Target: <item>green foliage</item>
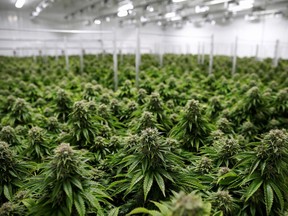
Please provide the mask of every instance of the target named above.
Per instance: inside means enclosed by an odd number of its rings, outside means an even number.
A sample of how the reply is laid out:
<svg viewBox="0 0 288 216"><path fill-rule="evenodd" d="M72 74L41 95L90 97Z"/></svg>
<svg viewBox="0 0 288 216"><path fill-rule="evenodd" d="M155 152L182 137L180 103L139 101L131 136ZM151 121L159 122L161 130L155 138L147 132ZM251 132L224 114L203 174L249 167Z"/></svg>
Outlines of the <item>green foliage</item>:
<svg viewBox="0 0 288 216"><path fill-rule="evenodd" d="M84 55L84 70L80 72L79 57L69 55L70 71L65 71L65 59L61 55L56 62L54 57L45 56L45 60L39 57L35 59L28 57L0 57L0 215L104 215L113 216L131 214L177 216L183 215L244 216L275 216L288 214L287 186L288 182L287 132L288 122L287 77L288 61L281 59L278 67L272 67L271 58L256 62L254 58L237 58L237 73L231 76L231 58L223 56L214 56L213 74L207 75L208 66L206 55L203 64L198 64L197 56L165 54L162 68L154 55L141 55L139 89L135 88L135 57L131 55L122 55L119 61L119 89L113 93L113 56L110 54Z"/></svg>
<svg viewBox="0 0 288 216"><path fill-rule="evenodd" d="M171 201L163 203L155 202L153 202L155 206L159 209L158 211L154 210L147 210L149 209L139 207L131 211L127 216L137 214L147 214L153 216L184 216L188 215L199 216L209 216L211 211L211 204L207 202L203 202L200 196L197 195L193 193L186 195L185 193L181 192L179 193L174 193L174 196Z"/></svg>
<svg viewBox="0 0 288 216"><path fill-rule="evenodd" d="M93 168L86 163L83 153L72 149L69 144L63 143L55 149L54 156L49 158L49 162L43 165L40 174L30 179L27 186L32 193L32 198L34 202L29 210L31 215L72 215L76 214L80 216L86 215L89 211L94 210L99 215L104 215L104 209L101 205L101 203L107 203L108 195L101 190L102 186L93 181L92 180Z"/></svg>
<svg viewBox="0 0 288 216"><path fill-rule="evenodd" d="M208 121L207 117L206 117L202 107L200 106L199 101L193 100L188 101L183 113L181 115L179 123L172 129L171 135L179 139L183 148L186 150L194 150L198 151L200 147L205 145L205 139L210 133L212 129L212 125Z"/></svg>

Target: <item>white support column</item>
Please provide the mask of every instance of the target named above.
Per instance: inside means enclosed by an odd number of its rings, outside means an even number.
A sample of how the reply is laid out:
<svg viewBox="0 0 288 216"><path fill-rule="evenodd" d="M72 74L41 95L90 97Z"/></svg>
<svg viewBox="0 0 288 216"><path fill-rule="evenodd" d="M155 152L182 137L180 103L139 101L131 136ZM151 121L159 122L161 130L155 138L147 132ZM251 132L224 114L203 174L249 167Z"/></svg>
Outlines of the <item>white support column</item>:
<svg viewBox="0 0 288 216"><path fill-rule="evenodd" d="M274 53L273 66L273 67L277 67L278 66L279 54L279 40L276 40Z"/></svg>
<svg viewBox="0 0 288 216"><path fill-rule="evenodd" d="M202 53L201 58L202 56L201 61L202 66L203 65L205 60L205 44L203 41L202 46Z"/></svg>
<svg viewBox="0 0 288 216"><path fill-rule="evenodd" d="M238 43L238 39L237 35L235 39L234 50L233 60L232 69L232 74L233 76L236 72L237 64L237 55Z"/></svg>
<svg viewBox="0 0 288 216"><path fill-rule="evenodd" d="M122 48L119 49L120 61L120 65L123 65L123 57L124 59Z"/></svg>
<svg viewBox="0 0 288 216"><path fill-rule="evenodd" d="M201 62L201 43L199 40L198 44L197 55L197 63L200 64Z"/></svg>
<svg viewBox="0 0 288 216"><path fill-rule="evenodd" d="M105 52L103 40L100 40L101 48L101 54L102 60L105 56Z"/></svg>
<svg viewBox="0 0 288 216"><path fill-rule="evenodd" d="M164 52L163 48L163 44L161 43L160 42L159 49L159 61L161 69L163 66L163 50Z"/></svg>
<svg viewBox="0 0 288 216"><path fill-rule="evenodd" d="M34 63L37 63L37 58L34 52L33 55L33 59ZM33 52L33 51L32 50L32 52Z"/></svg>
<svg viewBox="0 0 288 216"><path fill-rule="evenodd" d="M80 56L80 72L83 73L84 67L84 63L83 56L85 52L83 48L81 48L79 58Z"/></svg>
<svg viewBox="0 0 288 216"><path fill-rule="evenodd" d="M213 72L213 62L214 48L214 36L212 33L211 38L210 52L209 65L209 74L212 74Z"/></svg>
<svg viewBox="0 0 288 216"><path fill-rule="evenodd" d="M58 62L59 60L58 48L57 50L56 48L55 53L55 61Z"/></svg>
<svg viewBox="0 0 288 216"><path fill-rule="evenodd" d="M234 51L234 47L235 49L234 44L235 43L231 43L231 54L230 55L231 61L233 64Z"/></svg>
<svg viewBox="0 0 288 216"><path fill-rule="evenodd" d="M47 64L48 60L47 51L46 47L46 43L44 42L43 48L44 46L43 51L43 59L45 64Z"/></svg>
<svg viewBox="0 0 288 216"><path fill-rule="evenodd" d="M141 61L141 56L140 51L141 47L140 36L140 29L138 26L137 31L136 47L135 67L136 71L136 86L138 89L139 85L139 73Z"/></svg>
<svg viewBox="0 0 288 216"><path fill-rule="evenodd" d="M114 30L113 41L113 63L114 79L114 90L117 91L118 87L118 64L117 47L117 39L116 30Z"/></svg>
<svg viewBox="0 0 288 216"><path fill-rule="evenodd" d="M65 54L65 60L66 66L66 70L69 71L69 57L67 51L67 38L65 35L64 40L65 53L64 51Z"/></svg>
<svg viewBox="0 0 288 216"><path fill-rule="evenodd" d="M255 55L255 59L258 60L259 52L259 44L256 45Z"/></svg>

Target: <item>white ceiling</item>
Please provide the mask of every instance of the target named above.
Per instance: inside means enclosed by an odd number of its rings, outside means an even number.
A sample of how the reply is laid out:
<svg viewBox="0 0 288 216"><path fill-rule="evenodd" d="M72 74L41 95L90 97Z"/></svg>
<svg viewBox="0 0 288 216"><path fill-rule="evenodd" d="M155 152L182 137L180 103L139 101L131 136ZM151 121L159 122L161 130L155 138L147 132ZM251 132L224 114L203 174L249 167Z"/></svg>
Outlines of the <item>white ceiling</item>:
<svg viewBox="0 0 288 216"><path fill-rule="evenodd" d="M148 22L159 23L162 25L169 25L174 23L195 22L209 22L215 20L217 23L232 17L243 16L253 13L260 15L266 12L273 13L280 11L285 15L288 15L288 0L254 0L254 8L241 11L236 14L227 11L227 8L224 7L224 3L212 5L209 5L214 0L188 0L178 3L173 3L172 0L132 0L134 7L131 14L123 18L117 17L117 10L121 2L129 0L27 0L23 8L17 9L14 5L17 0L0 0L0 11L2 10L21 11L31 15L33 11L35 11L37 6L41 7L40 3L48 2L48 6L40 12L38 16L34 17L35 20L45 20L53 22L62 23L69 22L82 23L84 22L92 24L95 19L100 19L103 24L108 16L111 19L115 19L123 24L135 24L140 23L144 24ZM179 20L171 20L167 21L165 14L174 11L182 18ZM208 5L210 10L206 12L195 14L195 8L198 5L203 6ZM154 12L149 12L147 9L148 4L154 8ZM249 0L238 0L239 1L251 1ZM236 0L231 0L229 2L238 1Z"/></svg>

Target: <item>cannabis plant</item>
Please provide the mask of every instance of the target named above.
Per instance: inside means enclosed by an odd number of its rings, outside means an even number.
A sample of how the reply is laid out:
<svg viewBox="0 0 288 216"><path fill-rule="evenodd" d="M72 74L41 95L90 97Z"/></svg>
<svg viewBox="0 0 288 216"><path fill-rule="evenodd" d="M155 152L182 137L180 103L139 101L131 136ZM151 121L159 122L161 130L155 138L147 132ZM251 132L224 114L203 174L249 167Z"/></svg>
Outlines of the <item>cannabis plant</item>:
<svg viewBox="0 0 288 216"><path fill-rule="evenodd" d="M258 87L254 86L247 91L242 99L238 101L233 108L231 114L231 118L235 119L238 124L242 124L245 121L249 120L255 125L261 128L265 126L271 114L268 108L268 105L267 98L263 96L261 92Z"/></svg>
<svg viewBox="0 0 288 216"><path fill-rule="evenodd" d="M194 100L189 100L184 110L181 114L179 123L172 129L171 134L172 137L176 137L180 142L183 149L191 151L198 151L199 147L205 145L206 136L208 137L213 128L211 124L208 121L207 117L206 117L203 109L200 105L198 101Z"/></svg>
<svg viewBox="0 0 288 216"><path fill-rule="evenodd" d="M250 167L248 176L244 176L242 185L249 185L244 194L245 202L244 208L247 213L253 215L281 215L287 207L285 203L287 202L287 198L285 194L287 190L287 181L288 173L287 169L288 155L287 147L288 139L288 134L286 130L282 130L276 129L277 130L272 130L265 134L260 141L253 143L254 148L253 151L244 153L238 156L242 159L239 163L240 166Z"/></svg>
<svg viewBox="0 0 288 216"><path fill-rule="evenodd" d="M14 102L14 103L10 112L8 115L8 122L9 124L14 126L27 124L31 122L32 120L32 118L31 109L29 105L25 100L21 98L17 98Z"/></svg>
<svg viewBox="0 0 288 216"><path fill-rule="evenodd" d="M82 100L74 103L73 109L69 117L68 125L69 124L71 128L70 135L66 138L70 143L74 145L78 145L81 148L87 146L88 146L93 142L96 135L97 130L96 126L97 126L95 121L93 121L93 117L96 121L100 119L96 116L94 116L90 110L88 110L87 104L86 102Z"/></svg>
<svg viewBox="0 0 288 216"><path fill-rule="evenodd" d="M0 141L0 160L1 164L0 171L0 205L8 201L12 201L14 193L22 186L23 179L28 176L29 172L29 166L17 155L11 150L9 145L6 142Z"/></svg>
<svg viewBox="0 0 288 216"><path fill-rule="evenodd" d="M208 202L204 202L200 196L194 193L186 194L184 192L176 193L174 191L174 195L171 201L159 203L160 202L153 202L155 206L159 209L158 211L154 210L149 210L145 208L137 208L131 211L128 215L141 214L147 214L153 216L209 216L211 212L211 204Z"/></svg>
<svg viewBox="0 0 288 216"><path fill-rule="evenodd" d="M239 207L235 202L235 200L227 190L219 190L216 192L211 194L209 201L211 202L214 215L217 216L225 215L230 216L236 215L239 211Z"/></svg>
<svg viewBox="0 0 288 216"><path fill-rule="evenodd" d="M72 101L67 93L63 89L59 89L56 94L55 98L56 112L58 119L62 122L66 122L68 119L68 115L70 114L71 110Z"/></svg>
<svg viewBox="0 0 288 216"><path fill-rule="evenodd" d="M164 128L166 132L169 132L171 123L170 123L168 118L166 116L165 110L166 108L163 103L161 98L160 97L159 93L153 92L155 93L152 93L146 105L147 110L152 113L156 116L156 120L158 124L159 124Z"/></svg>
<svg viewBox="0 0 288 216"><path fill-rule="evenodd" d="M40 174L30 179L27 185L33 196L34 202L30 207L29 214L34 215L41 215L46 216L61 215L65 216L70 215L76 215L83 216L92 213L99 215L104 215L105 209L101 204L106 204L109 197L102 189L102 186L93 181L92 182L93 168L88 165L81 151L73 150L68 143L63 143L55 149L53 156L49 157L49 162L44 164L41 170Z"/></svg>
<svg viewBox="0 0 288 216"><path fill-rule="evenodd" d="M38 162L39 162L44 159L44 158L50 154L50 151L51 147L48 143L47 137L46 136L46 132L45 130L41 128L36 126L31 128L28 133L27 147L24 151L24 155L25 153L29 158L33 159Z"/></svg>
<svg viewBox="0 0 288 216"><path fill-rule="evenodd" d="M137 202L131 206L139 206L139 204L144 202L148 199L156 200L162 197L162 198L166 196L174 189L184 189L196 187L197 188L203 188L196 178L193 177L183 170L184 164L180 156L173 152L171 147L165 142L156 129L149 128L142 131L139 137L127 151L127 156L123 158L119 165L126 170L125 179L119 179L118 183L114 183L123 191L125 191L124 195L128 197L134 195Z"/></svg>
<svg viewBox="0 0 288 216"><path fill-rule="evenodd" d="M16 147L17 151L20 152L21 152L22 146L20 146L20 142L19 138L16 133L14 128L13 128L10 126L5 126L1 129L0 134L0 140L1 140L7 143L12 147Z"/></svg>

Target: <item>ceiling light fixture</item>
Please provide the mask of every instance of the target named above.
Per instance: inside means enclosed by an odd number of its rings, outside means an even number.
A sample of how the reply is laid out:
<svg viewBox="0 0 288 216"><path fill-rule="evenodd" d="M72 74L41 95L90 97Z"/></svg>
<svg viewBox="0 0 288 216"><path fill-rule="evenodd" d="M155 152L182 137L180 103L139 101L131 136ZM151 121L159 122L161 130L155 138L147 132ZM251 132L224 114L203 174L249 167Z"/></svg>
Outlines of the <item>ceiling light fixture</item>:
<svg viewBox="0 0 288 216"><path fill-rule="evenodd" d="M119 11L125 11L134 9L134 7L132 3L131 2L126 4L125 4L119 7L118 10Z"/></svg>
<svg viewBox="0 0 288 216"><path fill-rule="evenodd" d="M199 5L195 7L195 13L203 13L209 11L209 7L207 6L199 6Z"/></svg>
<svg viewBox="0 0 288 216"><path fill-rule="evenodd" d="M17 0L15 4L15 7L18 8L22 8L24 6L25 2L25 0Z"/></svg>
<svg viewBox="0 0 288 216"><path fill-rule="evenodd" d="M117 14L118 17L124 17L128 15L128 13L125 9L124 11L119 11Z"/></svg>
<svg viewBox="0 0 288 216"><path fill-rule="evenodd" d="M176 13L174 12L170 12L165 14L165 18L167 18L168 19L176 16Z"/></svg>
<svg viewBox="0 0 288 216"><path fill-rule="evenodd" d="M146 10L150 12L154 12L154 7L150 5L149 4L146 8Z"/></svg>
<svg viewBox="0 0 288 216"><path fill-rule="evenodd" d="M141 15L140 21L143 23L148 21L148 19L146 17L142 16Z"/></svg>
<svg viewBox="0 0 288 216"><path fill-rule="evenodd" d="M95 19L94 22L94 24L99 25L101 24L101 20L97 19Z"/></svg>
<svg viewBox="0 0 288 216"><path fill-rule="evenodd" d="M188 0L172 0L173 3L178 3L183 2Z"/></svg>
<svg viewBox="0 0 288 216"><path fill-rule="evenodd" d="M33 11L32 14L33 17L35 17L39 15L39 13L35 11Z"/></svg>
<svg viewBox="0 0 288 216"><path fill-rule="evenodd" d="M177 16L173 17L169 20L174 21L178 21L182 19L182 17L180 16Z"/></svg>
<svg viewBox="0 0 288 216"><path fill-rule="evenodd" d="M254 0L242 0L241 2L240 0L238 4L229 4L228 6L228 10L234 12L236 12L249 9L252 8L253 8L254 4Z"/></svg>
<svg viewBox="0 0 288 216"><path fill-rule="evenodd" d="M211 1L210 1L204 4L209 5L214 5L219 4L226 3L232 0L213 0Z"/></svg>
<svg viewBox="0 0 288 216"><path fill-rule="evenodd" d="M255 21L256 21L260 18L259 17L252 14L248 14L246 15L245 15L244 19L247 21L252 21L250 22Z"/></svg>

